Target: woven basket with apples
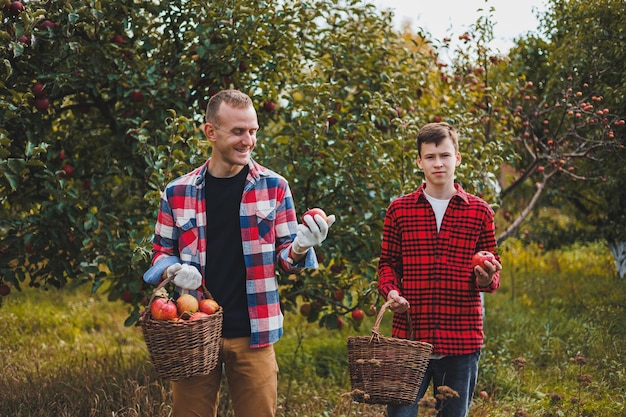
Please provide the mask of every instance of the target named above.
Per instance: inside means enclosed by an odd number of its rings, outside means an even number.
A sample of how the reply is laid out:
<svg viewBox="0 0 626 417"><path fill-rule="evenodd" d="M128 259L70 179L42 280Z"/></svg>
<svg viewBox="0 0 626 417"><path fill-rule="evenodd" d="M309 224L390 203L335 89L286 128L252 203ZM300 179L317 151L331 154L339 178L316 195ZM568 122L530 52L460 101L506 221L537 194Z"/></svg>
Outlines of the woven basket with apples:
<svg viewBox="0 0 626 417"><path fill-rule="evenodd" d="M223 315L222 309L203 285L203 292L204 298L200 300L191 294L183 294L176 300L170 299L165 287L170 282L169 278L162 281L154 292L140 319L140 323L151 361L159 376L166 379L177 380L199 375L206 375L217 366L219 353Z"/></svg>

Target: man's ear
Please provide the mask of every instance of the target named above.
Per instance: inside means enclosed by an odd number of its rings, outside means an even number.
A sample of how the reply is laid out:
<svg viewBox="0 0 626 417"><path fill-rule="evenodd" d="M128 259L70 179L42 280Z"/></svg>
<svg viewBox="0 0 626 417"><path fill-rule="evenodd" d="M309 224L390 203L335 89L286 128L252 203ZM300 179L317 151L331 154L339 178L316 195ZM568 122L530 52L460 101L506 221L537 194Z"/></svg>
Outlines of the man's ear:
<svg viewBox="0 0 626 417"><path fill-rule="evenodd" d="M455 166L459 166L461 162L462 158L462 156L460 152L457 152L456 155L456 162Z"/></svg>
<svg viewBox="0 0 626 417"><path fill-rule="evenodd" d="M419 169L422 169L421 162L421 157L418 155L416 159L416 162Z"/></svg>
<svg viewBox="0 0 626 417"><path fill-rule="evenodd" d="M215 141L215 132L216 130L214 126L210 123L206 122L203 126L203 131L206 138L210 141Z"/></svg>

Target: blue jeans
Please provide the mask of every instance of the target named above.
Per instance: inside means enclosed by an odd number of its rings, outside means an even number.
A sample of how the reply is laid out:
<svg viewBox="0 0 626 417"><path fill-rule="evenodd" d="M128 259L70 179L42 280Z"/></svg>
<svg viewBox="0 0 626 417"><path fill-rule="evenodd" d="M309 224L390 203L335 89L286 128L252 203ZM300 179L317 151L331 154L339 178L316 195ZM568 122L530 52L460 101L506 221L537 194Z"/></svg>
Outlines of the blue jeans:
<svg viewBox="0 0 626 417"><path fill-rule="evenodd" d="M446 356L440 359L431 359L414 403L406 406L387 406L387 417L418 417L418 402L425 394L432 380L434 396L439 386L444 385L450 387L459 394L460 398L447 399L444 403L437 402L438 417L467 417L475 388L478 371L478 363L480 356L480 349L471 354L454 356Z"/></svg>

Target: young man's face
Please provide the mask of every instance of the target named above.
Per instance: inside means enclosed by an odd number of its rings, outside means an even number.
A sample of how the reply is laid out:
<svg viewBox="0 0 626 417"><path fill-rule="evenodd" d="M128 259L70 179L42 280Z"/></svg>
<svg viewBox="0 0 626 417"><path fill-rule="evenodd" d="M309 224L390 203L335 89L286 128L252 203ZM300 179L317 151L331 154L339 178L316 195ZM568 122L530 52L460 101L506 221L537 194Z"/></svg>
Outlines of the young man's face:
<svg viewBox="0 0 626 417"><path fill-rule="evenodd" d="M213 143L210 171L213 176L228 177L236 174L250 161L251 155L256 143L256 134L259 128L256 111L252 106L245 108L234 108L223 102L219 108L218 123L205 123L204 128L205 136Z"/></svg>
<svg viewBox="0 0 626 417"><path fill-rule="evenodd" d="M461 162L461 155L455 148L452 139L446 137L438 146L434 143L423 143L420 154L417 160L418 167L423 170L427 183L437 186L449 185L454 183L455 169Z"/></svg>

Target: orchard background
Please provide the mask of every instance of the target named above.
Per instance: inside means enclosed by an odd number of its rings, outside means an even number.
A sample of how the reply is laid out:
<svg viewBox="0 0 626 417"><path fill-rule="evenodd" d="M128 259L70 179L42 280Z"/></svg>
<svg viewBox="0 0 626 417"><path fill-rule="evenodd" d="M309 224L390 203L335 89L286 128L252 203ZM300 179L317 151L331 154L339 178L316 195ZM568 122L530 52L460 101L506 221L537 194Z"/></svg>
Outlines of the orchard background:
<svg viewBox="0 0 626 417"><path fill-rule="evenodd" d="M203 163L208 153L200 128L207 99L221 88L237 88L252 96L262 125L254 158L289 179L299 213L315 205L339 217L329 238L319 250L321 269L298 277L280 276L282 301L286 313L308 304L307 320L329 329L360 323L345 319L357 308L370 313L370 305L380 305L374 286L384 211L393 198L416 188L422 178L415 165L415 136L420 126L430 121L449 121L461 131L463 160L457 181L492 204L496 212L500 245L523 243L549 252L568 245L600 242L612 256L609 274L616 280L626 275L626 150L626 75L622 64L626 59L626 6L622 0L549 1L537 35L522 37L511 51L492 51L492 11L485 1L483 16L465 33L450 33L450 38L434 39L412 28L393 29L392 16L363 1L266 2L239 0L225 2L185 1L7 1L2 4L0 86L0 286L2 293L33 288L50 289L86 284L93 294L126 302L126 326L135 323L152 290L140 278L149 265L151 241L160 192L169 180ZM451 51L451 38L461 40Z"/></svg>

